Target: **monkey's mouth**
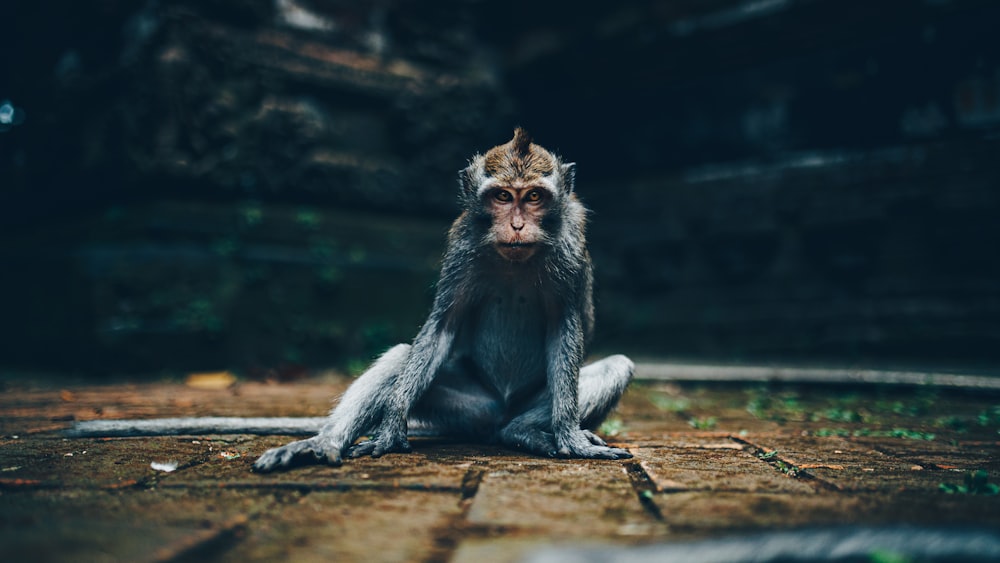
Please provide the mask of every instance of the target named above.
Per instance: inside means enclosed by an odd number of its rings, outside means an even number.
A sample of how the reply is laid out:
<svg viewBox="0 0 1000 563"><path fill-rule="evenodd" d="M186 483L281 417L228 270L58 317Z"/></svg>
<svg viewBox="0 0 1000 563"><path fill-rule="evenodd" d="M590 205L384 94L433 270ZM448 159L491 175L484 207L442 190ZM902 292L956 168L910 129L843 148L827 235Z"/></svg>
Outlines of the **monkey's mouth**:
<svg viewBox="0 0 1000 563"><path fill-rule="evenodd" d="M506 259L511 261L518 262L524 261L531 257L535 252L538 244L529 242L516 241L514 242L505 242L497 243L496 247L499 254Z"/></svg>

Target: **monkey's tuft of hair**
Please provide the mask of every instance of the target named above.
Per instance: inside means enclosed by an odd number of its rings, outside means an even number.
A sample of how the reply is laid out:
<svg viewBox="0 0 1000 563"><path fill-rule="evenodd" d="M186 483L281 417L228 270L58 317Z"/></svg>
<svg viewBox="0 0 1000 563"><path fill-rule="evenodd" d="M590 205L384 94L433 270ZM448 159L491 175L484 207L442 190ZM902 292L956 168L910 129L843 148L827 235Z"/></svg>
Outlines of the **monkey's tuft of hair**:
<svg viewBox="0 0 1000 563"><path fill-rule="evenodd" d="M523 156L527 156L530 151L530 146L532 143L532 137L526 130L518 126L514 131L514 135L511 141L513 153Z"/></svg>
<svg viewBox="0 0 1000 563"><path fill-rule="evenodd" d="M514 132L514 136L509 142L490 149L485 156L485 173L503 183L511 183L518 179L523 181L530 182L551 174L555 170L557 158L552 153L540 146L533 143L529 134L522 128L518 127Z"/></svg>

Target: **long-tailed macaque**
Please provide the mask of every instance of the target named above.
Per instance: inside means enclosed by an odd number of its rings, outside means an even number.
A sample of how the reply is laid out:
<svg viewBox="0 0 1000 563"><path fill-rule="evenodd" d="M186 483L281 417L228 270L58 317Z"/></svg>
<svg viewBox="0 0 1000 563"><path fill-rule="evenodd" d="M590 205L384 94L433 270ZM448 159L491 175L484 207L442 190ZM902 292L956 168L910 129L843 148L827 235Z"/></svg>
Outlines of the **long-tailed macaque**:
<svg viewBox="0 0 1000 563"><path fill-rule="evenodd" d="M338 466L347 457L411 451L407 439L408 427L481 442L494 442L548 456L616 459L632 457L627 450L610 447L592 431L618 402L634 372L633 362L619 354L580 368L593 330L592 266L585 242L586 210L574 194L574 166L534 143L523 129L517 128L512 140L473 158L460 175L462 213L451 227L432 312L412 343L393 346L351 385L316 436L269 450L254 463L256 471L269 471L315 460ZM371 438L354 444L364 434Z"/></svg>
<svg viewBox="0 0 1000 563"><path fill-rule="evenodd" d="M412 343L393 346L351 385L325 422L303 419L197 418L79 422L67 432L73 436L120 436L206 433L304 434L320 425L318 435L264 452L253 467L258 471L269 471L309 462L341 463L343 458L409 451L408 430L485 442L494 442L548 456L618 459L632 457L626 450L610 447L592 431L618 402L633 374L634 365L626 356L616 355L580 368L593 329L592 266L585 242L586 211L574 193L574 166L533 143L525 131L516 129L512 140L474 157L460 175L462 212L451 228L432 312ZM354 444L364 434L371 439Z"/></svg>

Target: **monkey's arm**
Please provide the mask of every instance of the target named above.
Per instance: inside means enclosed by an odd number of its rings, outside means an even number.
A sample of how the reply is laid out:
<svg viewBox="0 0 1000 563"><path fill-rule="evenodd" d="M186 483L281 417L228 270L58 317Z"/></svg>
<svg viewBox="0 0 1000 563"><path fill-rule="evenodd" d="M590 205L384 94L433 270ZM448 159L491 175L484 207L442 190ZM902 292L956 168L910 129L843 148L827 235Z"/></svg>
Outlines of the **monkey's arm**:
<svg viewBox="0 0 1000 563"><path fill-rule="evenodd" d="M412 407L428 389L441 366L450 353L455 334L447 325L446 321L434 312L418 334L413 343L407 360L393 387L384 391L388 394L381 418L374 429L372 438L350 448L350 457L369 455L377 457L387 453L412 451L407 440L407 417Z"/></svg>
<svg viewBox="0 0 1000 563"><path fill-rule="evenodd" d="M454 319L466 316L468 293L468 265L472 260L473 249L469 241L470 237L461 231L463 223L460 218L452 227L432 310L427 320L413 341L409 354L392 387L384 390L386 397L380 418L374 429L372 439L358 444L350 449L350 456L371 455L377 457L389 452L410 452L407 440L407 417L412 407L429 388L440 368L451 352L456 329Z"/></svg>
<svg viewBox="0 0 1000 563"><path fill-rule="evenodd" d="M462 290L466 285L467 265L471 258L471 249L467 241L457 234L457 229L453 226L444 259L437 291L431 313L412 343L408 356L391 388L382 391L386 395L381 413L370 440L362 442L351 448L349 455L355 457L370 455L376 457L393 452L410 452L410 447L407 438L407 417L412 407L429 388L440 368L451 352L455 334L454 319L463 317L467 308L460 296L468 292Z"/></svg>
<svg viewBox="0 0 1000 563"><path fill-rule="evenodd" d="M574 453L575 438L580 429L580 420L578 400L578 386L579 370L583 356L583 331L582 320L576 309L562 312L560 323L548 330L546 350L547 359L547 383L552 399L551 411L552 427L559 455L569 456Z"/></svg>
<svg viewBox="0 0 1000 563"><path fill-rule="evenodd" d="M568 307L560 316L562 320L549 329L546 348L547 360L547 382L552 401L551 410L552 429L557 447L555 455L566 457L621 459L633 457L627 450L610 447L590 432L582 429L579 402L579 373L585 352L586 307Z"/></svg>

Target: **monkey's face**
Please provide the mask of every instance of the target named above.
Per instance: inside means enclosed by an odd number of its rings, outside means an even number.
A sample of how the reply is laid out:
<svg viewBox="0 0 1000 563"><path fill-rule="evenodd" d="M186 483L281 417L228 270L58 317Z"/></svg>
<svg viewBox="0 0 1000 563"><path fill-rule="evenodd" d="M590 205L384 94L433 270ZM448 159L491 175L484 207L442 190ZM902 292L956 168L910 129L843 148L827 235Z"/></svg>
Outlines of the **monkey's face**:
<svg viewBox="0 0 1000 563"><path fill-rule="evenodd" d="M530 186L528 187L496 187L487 191L484 204L492 219L489 235L493 245L502 258L514 262L523 262L528 260L538 252L540 245L545 241L545 233L542 227L542 220L551 201L551 193L543 187Z"/></svg>

